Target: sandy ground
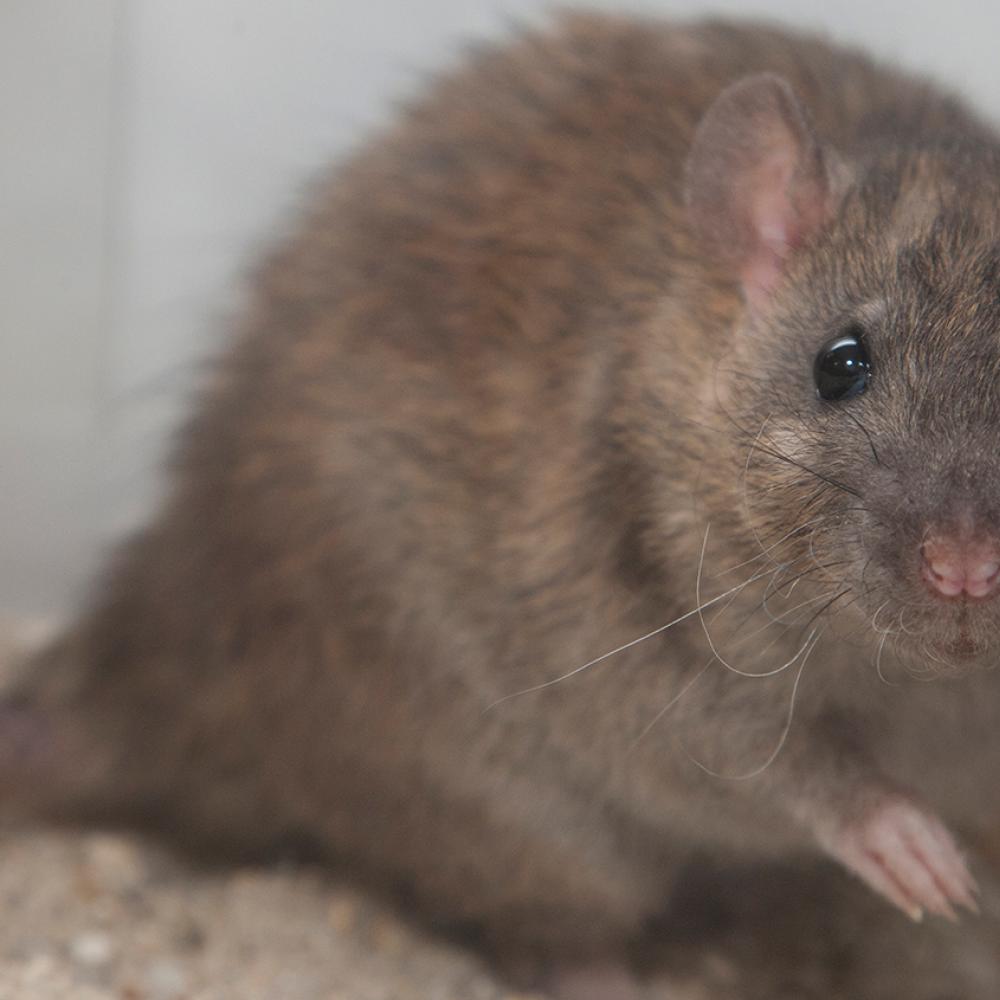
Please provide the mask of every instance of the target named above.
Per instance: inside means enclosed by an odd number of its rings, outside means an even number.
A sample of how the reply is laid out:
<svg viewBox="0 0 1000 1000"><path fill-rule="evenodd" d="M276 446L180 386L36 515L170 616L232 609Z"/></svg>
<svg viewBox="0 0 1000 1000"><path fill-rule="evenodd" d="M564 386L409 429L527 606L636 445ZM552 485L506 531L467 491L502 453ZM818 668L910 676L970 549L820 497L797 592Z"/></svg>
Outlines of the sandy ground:
<svg viewBox="0 0 1000 1000"><path fill-rule="evenodd" d="M7 1000L288 1000L513 1000L472 957L421 936L374 903L311 872L241 870L222 873L197 872L166 853L124 837L107 834L69 835L26 833L0 839L0 996Z"/></svg>

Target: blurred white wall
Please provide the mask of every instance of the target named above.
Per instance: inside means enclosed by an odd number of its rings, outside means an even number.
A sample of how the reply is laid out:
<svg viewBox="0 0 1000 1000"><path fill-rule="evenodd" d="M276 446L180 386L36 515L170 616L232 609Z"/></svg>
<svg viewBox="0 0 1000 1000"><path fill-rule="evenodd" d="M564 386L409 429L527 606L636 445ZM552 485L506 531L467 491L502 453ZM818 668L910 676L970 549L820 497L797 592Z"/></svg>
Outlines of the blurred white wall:
<svg viewBox="0 0 1000 1000"><path fill-rule="evenodd" d="M417 87L421 71L447 59L459 40L500 32L511 19L542 19L549 4L539 0L54 0L2 0L0 15L0 611L59 612L78 597L108 542L145 516L159 489L156 471L163 441L193 380L197 360L210 350L239 302L240 272L294 201L301 182L388 112L390 100ZM699 2L639 0L592 6L689 15L701 13L763 14L791 23L820 27L951 82L1000 119L1000 5L993 0L886 2L795 0Z"/></svg>

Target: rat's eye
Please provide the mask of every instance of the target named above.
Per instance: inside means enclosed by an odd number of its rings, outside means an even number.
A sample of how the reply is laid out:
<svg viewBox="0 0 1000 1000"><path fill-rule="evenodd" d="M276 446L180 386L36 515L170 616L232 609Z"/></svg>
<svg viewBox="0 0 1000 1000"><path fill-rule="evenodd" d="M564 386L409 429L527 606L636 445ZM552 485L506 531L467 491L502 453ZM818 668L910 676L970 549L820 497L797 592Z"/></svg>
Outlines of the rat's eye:
<svg viewBox="0 0 1000 1000"><path fill-rule="evenodd" d="M813 369L814 378L819 396L826 401L840 401L853 398L866 390L871 373L871 363L864 341L864 332L860 326L853 325L823 345L815 359Z"/></svg>

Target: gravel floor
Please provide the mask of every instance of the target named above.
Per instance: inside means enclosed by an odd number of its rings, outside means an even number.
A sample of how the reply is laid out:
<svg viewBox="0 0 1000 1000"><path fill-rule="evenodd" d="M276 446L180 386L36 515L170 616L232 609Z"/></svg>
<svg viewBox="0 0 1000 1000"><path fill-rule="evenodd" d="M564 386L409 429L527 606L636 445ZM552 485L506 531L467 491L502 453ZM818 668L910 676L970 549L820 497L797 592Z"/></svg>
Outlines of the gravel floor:
<svg viewBox="0 0 1000 1000"><path fill-rule="evenodd" d="M27 833L0 839L0 896L3 918L0 934L0 997L21 1000L182 1000L469 1000L512 1000L471 957L421 937L375 904L310 872L244 870L222 873L197 872L161 851L124 837L106 834L74 835Z"/></svg>

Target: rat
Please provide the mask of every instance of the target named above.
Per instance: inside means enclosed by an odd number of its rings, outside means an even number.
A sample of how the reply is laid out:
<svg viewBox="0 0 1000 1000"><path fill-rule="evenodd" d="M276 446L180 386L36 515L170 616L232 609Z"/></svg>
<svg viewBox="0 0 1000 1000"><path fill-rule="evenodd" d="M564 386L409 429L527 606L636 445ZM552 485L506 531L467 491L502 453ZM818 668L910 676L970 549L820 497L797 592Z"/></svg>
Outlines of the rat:
<svg viewBox="0 0 1000 1000"><path fill-rule="evenodd" d="M190 848L258 858L293 844L403 897L430 922L473 932L489 953L565 998L637 996L628 948L667 904L678 873L693 856L828 857L914 920L978 908L965 845L997 822L981 772L997 755L1000 607L1000 146L994 129L939 87L825 40L753 23L675 23L567 13L553 24L478 50L315 186L292 232L255 272L250 306L211 372L172 453L170 487L151 523L121 547L72 625L22 670L3 701L0 734L7 810L55 822L121 823L167 835Z"/></svg>

